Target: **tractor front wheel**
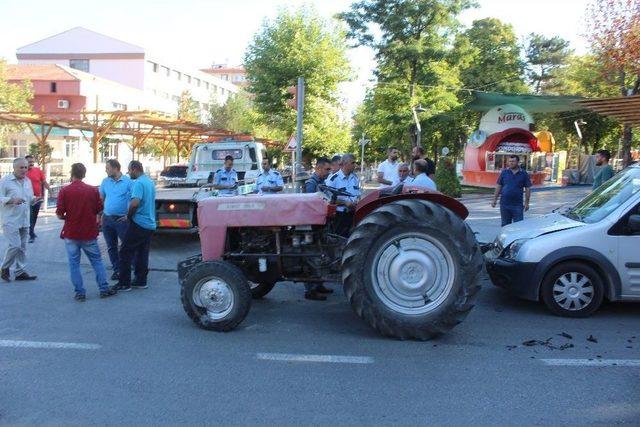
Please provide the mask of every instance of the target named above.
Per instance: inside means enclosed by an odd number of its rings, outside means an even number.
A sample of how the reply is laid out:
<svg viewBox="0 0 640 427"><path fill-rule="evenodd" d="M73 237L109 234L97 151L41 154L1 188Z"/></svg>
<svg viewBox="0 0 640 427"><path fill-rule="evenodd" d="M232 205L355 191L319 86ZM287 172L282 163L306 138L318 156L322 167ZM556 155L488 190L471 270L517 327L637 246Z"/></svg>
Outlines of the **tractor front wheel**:
<svg viewBox="0 0 640 427"><path fill-rule="evenodd" d="M483 265L483 257L472 232L462 219L440 205L428 201L412 199L393 202L378 208L366 217L356 226L345 247L342 260L342 276L345 292L355 312L374 328L384 335L400 339L412 339L425 340L446 332L462 321L472 307L479 288L479 278Z"/></svg>

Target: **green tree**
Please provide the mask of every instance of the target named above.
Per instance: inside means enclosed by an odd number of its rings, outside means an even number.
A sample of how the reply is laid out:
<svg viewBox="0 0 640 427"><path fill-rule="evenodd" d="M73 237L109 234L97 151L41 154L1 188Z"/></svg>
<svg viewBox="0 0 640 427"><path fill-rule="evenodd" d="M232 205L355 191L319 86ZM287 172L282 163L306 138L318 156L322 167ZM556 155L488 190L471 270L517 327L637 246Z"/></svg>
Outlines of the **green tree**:
<svg viewBox="0 0 640 427"><path fill-rule="evenodd" d="M184 120L192 122L200 122L201 118L200 111L198 104L192 97L190 91L186 90L181 93L179 101L177 115L178 119Z"/></svg>
<svg viewBox="0 0 640 427"><path fill-rule="evenodd" d="M10 83L7 79L7 65L5 61L0 58L0 111L32 111L30 103L33 97L32 87L30 81L24 81L20 84ZM20 125L15 125L0 123L0 147L6 144L6 137L8 132L18 131L22 129Z"/></svg>
<svg viewBox="0 0 640 427"><path fill-rule="evenodd" d="M471 27L457 37L454 48L454 53L458 60L462 85L466 88L490 91L512 93L524 93L529 92L524 77L524 65L521 59L521 50L512 26L504 23L495 18L486 18L473 22Z"/></svg>
<svg viewBox="0 0 640 427"><path fill-rule="evenodd" d="M558 72L566 63L568 58L572 52L569 47L569 42L557 36L549 38L539 34L531 33L528 38L525 52L528 66L528 76L536 94L557 94L558 83L556 77Z"/></svg>
<svg viewBox="0 0 640 427"><path fill-rule="evenodd" d="M449 157L442 157L439 161L436 170L436 175L435 180L438 190L442 193L452 197L461 197L462 193L462 187L457 175L455 158Z"/></svg>
<svg viewBox="0 0 640 427"><path fill-rule="evenodd" d="M330 154L333 149L340 151L349 144L349 135L342 130L347 127L342 119L337 95L339 84L350 79L351 71L346 55L346 45L343 30L324 21L313 9L303 8L293 12L283 11L272 21L266 21L245 52L244 64L255 108L261 116L260 121L284 135L292 135L296 126L296 112L287 106L287 88L295 84L299 76L305 77L304 139L303 146L306 155ZM332 122L335 126L325 126Z"/></svg>
<svg viewBox="0 0 640 427"><path fill-rule="evenodd" d="M227 130L238 133L242 133L253 134L255 129L256 113L253 109L252 103L248 97L240 93L239 95L228 98L225 104L220 105L214 102L211 103L209 112L210 114L209 125L214 128Z"/></svg>

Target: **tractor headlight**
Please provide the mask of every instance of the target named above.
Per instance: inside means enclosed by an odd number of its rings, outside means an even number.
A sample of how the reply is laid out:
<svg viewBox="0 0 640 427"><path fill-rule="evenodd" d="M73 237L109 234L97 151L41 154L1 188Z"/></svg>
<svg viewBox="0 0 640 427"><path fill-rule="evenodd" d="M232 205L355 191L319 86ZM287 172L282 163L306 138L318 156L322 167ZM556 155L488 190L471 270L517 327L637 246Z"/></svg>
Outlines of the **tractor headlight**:
<svg viewBox="0 0 640 427"><path fill-rule="evenodd" d="M515 260L519 252L522 247L529 239L519 239L514 241L505 249L504 254L504 258Z"/></svg>

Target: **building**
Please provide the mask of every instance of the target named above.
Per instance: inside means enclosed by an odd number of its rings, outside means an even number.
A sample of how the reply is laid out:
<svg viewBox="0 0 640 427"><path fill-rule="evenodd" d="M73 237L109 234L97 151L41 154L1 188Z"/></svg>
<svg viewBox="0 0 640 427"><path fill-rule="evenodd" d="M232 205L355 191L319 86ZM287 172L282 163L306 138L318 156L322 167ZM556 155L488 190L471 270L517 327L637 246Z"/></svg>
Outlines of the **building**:
<svg viewBox="0 0 640 427"><path fill-rule="evenodd" d="M229 66L226 64L213 64L210 68L202 69L201 71L210 75L215 76L221 79L221 80L231 82L236 85L243 88L248 85L246 78L246 71L242 65L234 66Z"/></svg>
<svg viewBox="0 0 640 427"><path fill-rule="evenodd" d="M181 94L188 90L200 109L204 121L208 118L209 102L225 103L227 98L236 94L239 89L232 82L198 70L192 70L152 56L144 48L80 27L76 27L66 31L17 49L16 54L19 64L57 64L97 76L143 92L148 101L141 102L165 113L176 114Z"/></svg>

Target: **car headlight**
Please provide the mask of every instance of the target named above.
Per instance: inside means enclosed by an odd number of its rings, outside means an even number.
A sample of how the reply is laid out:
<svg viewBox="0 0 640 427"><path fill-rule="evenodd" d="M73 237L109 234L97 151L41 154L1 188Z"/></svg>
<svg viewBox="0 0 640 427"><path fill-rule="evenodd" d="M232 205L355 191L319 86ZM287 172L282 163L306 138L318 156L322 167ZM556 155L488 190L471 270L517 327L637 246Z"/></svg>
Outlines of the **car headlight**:
<svg viewBox="0 0 640 427"><path fill-rule="evenodd" d="M519 252L522 247L529 239L519 239L514 241L505 249L504 254L504 258L511 259L515 259L517 256Z"/></svg>

